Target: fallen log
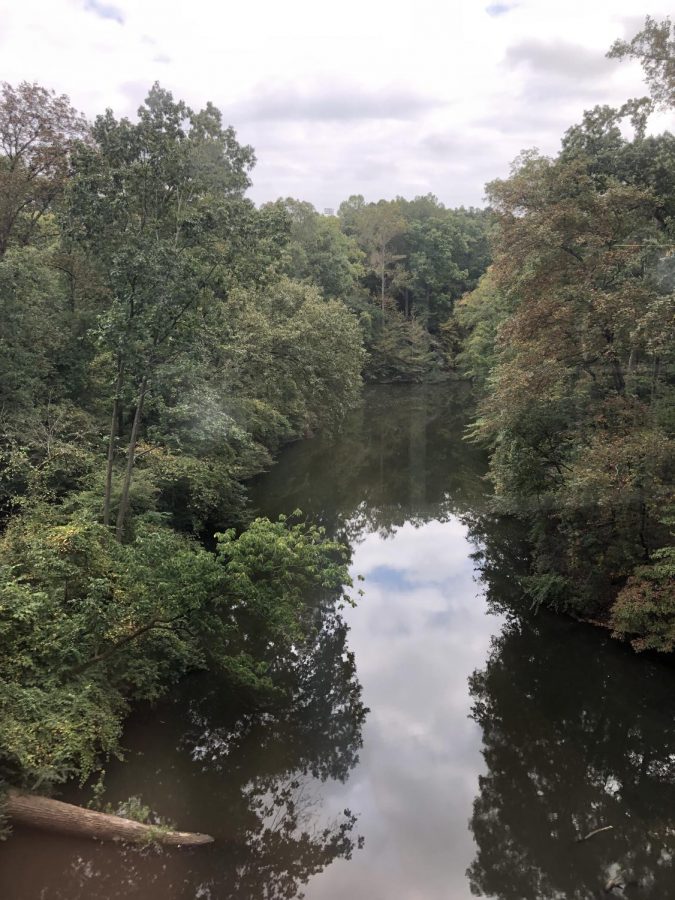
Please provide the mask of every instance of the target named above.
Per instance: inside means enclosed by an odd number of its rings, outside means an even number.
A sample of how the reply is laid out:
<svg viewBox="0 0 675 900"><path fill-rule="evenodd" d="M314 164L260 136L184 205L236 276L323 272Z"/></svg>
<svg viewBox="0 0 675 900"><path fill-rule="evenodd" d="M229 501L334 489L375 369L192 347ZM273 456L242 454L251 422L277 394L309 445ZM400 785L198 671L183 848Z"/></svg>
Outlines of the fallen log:
<svg viewBox="0 0 675 900"><path fill-rule="evenodd" d="M576 842L579 843L586 841L598 834L606 832L614 829L614 826L610 825L602 827L593 830L584 836L581 836L576 839Z"/></svg>
<svg viewBox="0 0 675 900"><path fill-rule="evenodd" d="M212 843L214 839L210 835L171 830L92 810L42 796L24 793L10 788L6 798L5 812L10 820L17 824L103 841L115 841L131 843L156 843L168 846L196 846Z"/></svg>

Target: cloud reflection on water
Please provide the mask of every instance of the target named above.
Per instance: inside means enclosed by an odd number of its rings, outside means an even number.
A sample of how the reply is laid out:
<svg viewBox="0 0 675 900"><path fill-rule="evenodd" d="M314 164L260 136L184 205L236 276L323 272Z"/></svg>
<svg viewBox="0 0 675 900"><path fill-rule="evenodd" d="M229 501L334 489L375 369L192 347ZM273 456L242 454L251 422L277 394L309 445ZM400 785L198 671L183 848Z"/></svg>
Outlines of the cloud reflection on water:
<svg viewBox="0 0 675 900"><path fill-rule="evenodd" d="M405 524L386 537L371 531L354 548L352 571L365 577L365 597L348 616L351 647L356 656L364 702L371 710L364 727L364 743L360 763L345 786L327 786L325 806L337 810L348 807L359 811L359 831L366 836L365 848L348 862L338 861L313 879L306 892L310 900L344 897L448 899L471 897L465 873L475 850L468 824L482 766L480 729L468 717L471 703L466 682L475 668L484 664L492 637L501 628L501 619L488 615L480 586L476 583L467 530L458 518L450 517L446 522L432 521L421 525Z"/></svg>

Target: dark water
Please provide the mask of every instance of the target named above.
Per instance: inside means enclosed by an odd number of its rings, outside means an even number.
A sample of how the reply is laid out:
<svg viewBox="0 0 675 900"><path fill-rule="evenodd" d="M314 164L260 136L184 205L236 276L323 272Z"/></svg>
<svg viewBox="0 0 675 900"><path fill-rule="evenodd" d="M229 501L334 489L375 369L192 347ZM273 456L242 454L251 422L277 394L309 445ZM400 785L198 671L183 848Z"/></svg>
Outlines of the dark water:
<svg viewBox="0 0 675 900"><path fill-rule="evenodd" d="M293 703L265 710L235 705L222 683L201 676L187 679L171 701L135 714L125 735L126 761L108 766L108 799L115 802L134 794L182 828L209 832L218 839L213 847L185 852L123 849L23 831L0 849L0 899L9 900L240 898L267 900L305 896L311 900L463 900L473 895L516 900L618 897L675 898L675 699L673 670L665 664L632 655L604 635L562 619L515 617L523 550L516 527L486 515L483 455L460 439L466 415L455 388L376 388L338 440L319 439L287 448L276 468L255 486L254 503L269 516L299 508L352 546L352 569L365 577L365 596L355 609L336 610L326 598L316 604L317 639L284 674ZM575 839L605 825L613 828L578 844Z"/></svg>

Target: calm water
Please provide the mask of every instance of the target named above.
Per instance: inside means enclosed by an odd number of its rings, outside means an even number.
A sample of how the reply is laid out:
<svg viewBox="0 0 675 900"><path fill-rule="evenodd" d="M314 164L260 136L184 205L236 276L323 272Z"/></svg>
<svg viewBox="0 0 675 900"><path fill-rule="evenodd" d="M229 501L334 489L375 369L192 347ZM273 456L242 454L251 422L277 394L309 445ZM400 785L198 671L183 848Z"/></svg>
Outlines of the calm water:
<svg viewBox="0 0 675 900"><path fill-rule="evenodd" d="M108 801L135 795L183 828L209 832L217 838L215 846L186 853L123 849L23 831L0 849L1 900L109 900L113 898L282 900L304 896L311 900L463 900L475 895L512 900L615 897L675 898L675 672L665 664L632 655L603 635L561 619L515 617L523 552L515 526L486 516L482 453L461 441L465 417L454 387L426 388L374 388L338 440L319 439L287 448L277 466L255 486L253 500L260 512L272 515L297 509L351 544L353 573L364 576L365 596L355 609L336 610L329 599L316 600L317 641L282 675L294 699L283 707L263 710L234 704L224 685L202 676L187 679L171 701L136 713L125 734L126 760L108 767ZM579 844L574 839L609 824L613 828ZM623 884L604 892L613 877Z"/></svg>

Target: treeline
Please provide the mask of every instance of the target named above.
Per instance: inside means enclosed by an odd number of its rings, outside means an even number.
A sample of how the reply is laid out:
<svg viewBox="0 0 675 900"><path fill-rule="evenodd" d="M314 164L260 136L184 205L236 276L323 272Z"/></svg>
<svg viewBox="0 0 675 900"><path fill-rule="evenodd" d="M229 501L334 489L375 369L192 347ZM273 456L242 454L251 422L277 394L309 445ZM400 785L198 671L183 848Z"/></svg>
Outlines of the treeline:
<svg viewBox="0 0 675 900"><path fill-rule="evenodd" d="M647 117L658 107L675 107L675 43L672 23L649 20L631 43L615 43L610 55L642 60L652 96L627 102L620 110L597 106L565 134L559 156L550 159L531 151L517 159L510 178L490 183L488 194L495 221L493 237L494 262L476 289L457 303L454 318L465 339L455 362L473 379L483 399L473 433L491 447L491 473L499 510L529 523L534 565L524 583L532 605L545 605L608 625L617 636L629 638L636 649L675 649L675 568L673 479L675 272L675 137L669 132L653 137L646 134ZM626 123L633 124L633 138L624 137Z"/></svg>
<svg viewBox="0 0 675 900"><path fill-rule="evenodd" d="M490 262L488 234L490 210L468 209L448 209L431 194L410 201L403 198L366 203L362 195L354 195L340 205L336 216L319 214L310 204L288 198L262 208L286 216L290 223L290 240L284 251L284 269L289 276L318 285L326 297L340 297L358 317L366 351L364 375L367 380L377 382L438 380L446 376L458 347L458 335L450 317L456 300L475 287Z"/></svg>

